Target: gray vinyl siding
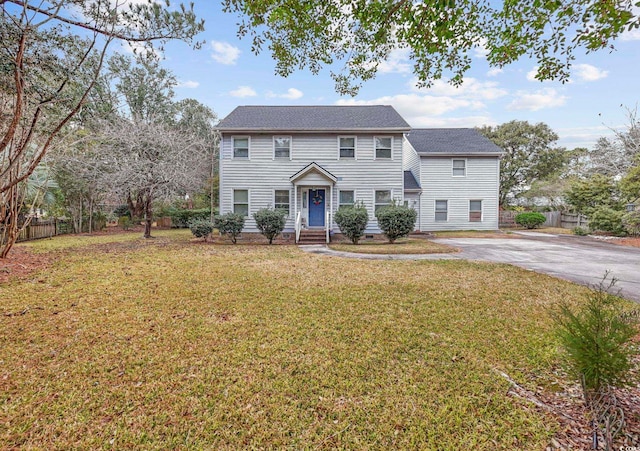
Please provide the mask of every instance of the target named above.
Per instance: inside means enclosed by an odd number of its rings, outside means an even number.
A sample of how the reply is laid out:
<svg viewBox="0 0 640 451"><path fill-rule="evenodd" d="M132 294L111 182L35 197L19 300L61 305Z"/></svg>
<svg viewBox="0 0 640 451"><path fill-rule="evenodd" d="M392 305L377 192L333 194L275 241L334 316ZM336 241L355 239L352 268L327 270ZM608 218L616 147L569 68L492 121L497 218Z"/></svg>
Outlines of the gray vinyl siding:
<svg viewBox="0 0 640 451"><path fill-rule="evenodd" d="M420 205L420 230L425 231L448 230L498 230L498 224L499 157L459 157L421 157L420 175L422 190ZM473 222L469 221L469 200L482 200L482 222ZM448 200L448 217L446 222L435 222L435 200ZM466 177L452 177L452 159L466 159Z"/></svg>
<svg viewBox="0 0 640 451"><path fill-rule="evenodd" d="M415 150L408 140L405 137L404 141L403 152L403 169L411 171L419 185L421 185L420 174L420 158Z"/></svg>
<svg viewBox="0 0 640 451"><path fill-rule="evenodd" d="M338 159L338 137L345 134L285 134L292 137L291 150L291 159L273 159L273 134L224 134L222 138L220 169L221 178L220 193L220 212L223 214L233 210L233 189L249 189L249 215L245 224L245 232L257 232L252 215L260 208L273 207L275 189L289 189L291 194L290 216L287 220L285 230L290 231L294 229L295 217L293 213L301 208L300 187L297 193L297 209L293 203L294 188L290 178L311 163L315 162L338 179L333 189L326 187L327 206L333 205L334 213L338 206L338 190L354 190L357 200L363 201L369 210L370 219L367 232L372 233L379 231L375 220L373 198L375 190L391 190L394 198L403 201L403 154L402 150L403 138L402 134L381 133L377 134L350 134L357 137L356 160ZM392 159L374 160L374 136L393 136ZM250 136L250 159L232 159L232 136ZM332 204L328 201L331 193ZM337 226L331 225L337 232Z"/></svg>

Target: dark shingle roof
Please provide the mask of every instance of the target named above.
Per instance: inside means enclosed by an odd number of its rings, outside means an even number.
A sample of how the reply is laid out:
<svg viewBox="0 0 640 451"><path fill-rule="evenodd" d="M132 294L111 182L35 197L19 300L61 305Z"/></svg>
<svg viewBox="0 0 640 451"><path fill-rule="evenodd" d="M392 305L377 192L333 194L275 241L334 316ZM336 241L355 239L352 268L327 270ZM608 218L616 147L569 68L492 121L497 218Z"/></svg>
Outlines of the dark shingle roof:
<svg viewBox="0 0 640 451"><path fill-rule="evenodd" d="M499 155L504 151L487 138L474 129L468 128L457 128L445 129L441 128L435 129L412 129L407 136L408 140L419 155L426 156L436 154L470 155L479 154L492 154Z"/></svg>
<svg viewBox="0 0 640 451"><path fill-rule="evenodd" d="M380 130L406 132L411 128L407 123L396 111L393 107L382 105L368 106L240 106L235 109L219 123L217 128L222 131L333 131Z"/></svg>
<svg viewBox="0 0 640 451"><path fill-rule="evenodd" d="M419 190L421 189L418 183L413 174L410 170L405 170L404 173L404 190Z"/></svg>

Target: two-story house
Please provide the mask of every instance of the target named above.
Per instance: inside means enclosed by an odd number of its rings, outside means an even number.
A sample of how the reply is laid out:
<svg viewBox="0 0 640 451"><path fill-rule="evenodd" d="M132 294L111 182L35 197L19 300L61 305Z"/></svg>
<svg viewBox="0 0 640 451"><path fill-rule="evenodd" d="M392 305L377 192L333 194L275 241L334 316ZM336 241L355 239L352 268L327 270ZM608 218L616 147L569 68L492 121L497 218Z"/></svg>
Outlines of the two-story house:
<svg viewBox="0 0 640 451"><path fill-rule="evenodd" d="M220 213L237 212L246 215L245 232L258 232L251 214L264 207L285 209L288 213L285 232L317 229L326 231L326 236L339 231L332 218L337 208L361 202L368 208L370 219L366 233L380 233L374 211L394 201L405 202L420 212L417 230L475 229L497 229L497 189L500 149L472 129L457 135L434 130L434 136L427 136L431 130L412 130L405 120L390 106L240 106L218 124L221 135L220 158ZM434 141L452 139L449 147L432 146ZM486 161L493 161L490 171L486 171ZM463 198L469 201L461 212ZM449 167L445 167L441 159L447 160Z"/></svg>

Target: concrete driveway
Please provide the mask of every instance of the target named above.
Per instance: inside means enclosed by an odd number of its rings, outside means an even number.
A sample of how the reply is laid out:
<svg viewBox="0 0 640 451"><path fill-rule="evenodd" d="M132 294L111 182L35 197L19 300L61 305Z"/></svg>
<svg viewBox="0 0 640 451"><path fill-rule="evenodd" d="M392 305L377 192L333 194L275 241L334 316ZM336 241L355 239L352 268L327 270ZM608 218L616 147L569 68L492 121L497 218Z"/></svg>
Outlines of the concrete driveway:
<svg viewBox="0 0 640 451"><path fill-rule="evenodd" d="M606 271L610 271L610 275L618 279L616 286L624 297L640 302L640 248L621 246L586 237L544 234L533 232L521 232L518 238L465 238L437 239L433 241L455 246L463 251L456 255L461 258L506 263L511 264L585 285L596 284L601 281Z"/></svg>

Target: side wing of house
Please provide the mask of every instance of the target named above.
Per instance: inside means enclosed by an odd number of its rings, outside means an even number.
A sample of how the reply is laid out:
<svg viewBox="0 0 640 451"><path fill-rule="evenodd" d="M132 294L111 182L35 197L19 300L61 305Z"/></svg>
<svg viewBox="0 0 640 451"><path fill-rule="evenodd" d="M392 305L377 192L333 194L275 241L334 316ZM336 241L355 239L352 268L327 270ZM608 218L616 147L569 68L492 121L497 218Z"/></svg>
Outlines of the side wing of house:
<svg viewBox="0 0 640 451"><path fill-rule="evenodd" d="M374 210L396 199L403 202L403 136L409 125L390 107L373 107L353 109L353 107L240 107L219 124L222 135L220 158L220 212L224 214L231 211L242 212L246 217L245 232L258 232L252 214L262 208L280 208L288 211L285 231L294 231L296 218L300 215L303 225L308 228L324 228L328 219L331 230L338 231L333 221L334 212L342 205L350 205L357 201L363 202L369 210L370 219L367 233L379 233Z"/></svg>
<svg viewBox="0 0 640 451"><path fill-rule="evenodd" d="M497 230L499 222L498 205L500 158L503 151L473 129L417 129L410 132L407 138L410 149L419 156L419 173L418 178L421 189L419 196L419 230L424 231L451 230Z"/></svg>

